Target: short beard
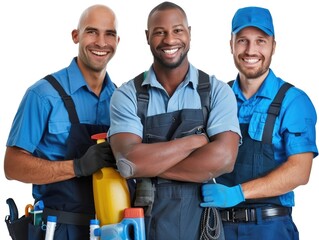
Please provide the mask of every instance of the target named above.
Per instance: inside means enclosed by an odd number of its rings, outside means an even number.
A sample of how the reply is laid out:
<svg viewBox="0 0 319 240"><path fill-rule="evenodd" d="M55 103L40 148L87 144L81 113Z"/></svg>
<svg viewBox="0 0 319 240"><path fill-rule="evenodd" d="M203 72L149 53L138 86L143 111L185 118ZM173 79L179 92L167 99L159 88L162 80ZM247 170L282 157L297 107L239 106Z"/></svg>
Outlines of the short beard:
<svg viewBox="0 0 319 240"><path fill-rule="evenodd" d="M268 64L265 66L263 66L255 70L248 70L244 68L242 68L240 64L239 65L237 61L235 61L235 65L236 67L239 71L241 73L248 79L254 79L258 78L264 74L264 73L268 71L270 64Z"/></svg>

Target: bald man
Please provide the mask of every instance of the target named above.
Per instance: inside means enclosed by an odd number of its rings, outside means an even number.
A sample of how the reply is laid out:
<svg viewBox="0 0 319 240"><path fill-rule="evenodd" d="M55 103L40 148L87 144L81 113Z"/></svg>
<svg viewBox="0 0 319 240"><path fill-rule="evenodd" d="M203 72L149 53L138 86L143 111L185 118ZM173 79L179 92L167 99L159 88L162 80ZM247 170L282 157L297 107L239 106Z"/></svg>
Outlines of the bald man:
<svg viewBox="0 0 319 240"><path fill-rule="evenodd" d="M110 125L109 110L109 102L115 88L106 69L108 63L115 54L120 39L117 32L117 21L115 13L109 7L102 5L94 5L86 9L82 14L79 20L78 27L72 31L72 41L78 45L78 56L73 58L70 65L41 79L28 88L17 111L7 142L4 163L4 169L7 179L20 181L26 183L32 183L32 191L35 202L42 200L45 206L42 217L45 222L48 215L58 216L55 234L55 239L64 240L80 240L89 238L89 220L95 218L95 214L92 185L92 174L103 167L114 165L114 158L110 147L107 142L96 145L91 139L91 135L107 131ZM41 231L41 226L33 225L28 234L34 239L41 239L46 232Z"/></svg>

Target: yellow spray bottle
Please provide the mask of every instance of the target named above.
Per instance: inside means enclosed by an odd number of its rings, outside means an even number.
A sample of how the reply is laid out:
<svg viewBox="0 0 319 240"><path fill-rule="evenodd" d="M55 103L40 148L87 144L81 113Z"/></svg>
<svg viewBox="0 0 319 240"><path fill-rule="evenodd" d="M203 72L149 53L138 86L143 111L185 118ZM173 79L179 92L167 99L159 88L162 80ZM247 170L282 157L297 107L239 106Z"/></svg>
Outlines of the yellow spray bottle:
<svg viewBox="0 0 319 240"><path fill-rule="evenodd" d="M117 170L112 167L105 167L93 174L93 187L94 201L96 213L96 216L99 221L101 226L108 224L112 224L119 223L123 219L124 215L124 209L131 207L130 206L130 198L129 189L125 178L123 178ZM92 139L96 140L97 144L101 143L106 141L107 135L106 133L94 134L96 135L91 136Z"/></svg>

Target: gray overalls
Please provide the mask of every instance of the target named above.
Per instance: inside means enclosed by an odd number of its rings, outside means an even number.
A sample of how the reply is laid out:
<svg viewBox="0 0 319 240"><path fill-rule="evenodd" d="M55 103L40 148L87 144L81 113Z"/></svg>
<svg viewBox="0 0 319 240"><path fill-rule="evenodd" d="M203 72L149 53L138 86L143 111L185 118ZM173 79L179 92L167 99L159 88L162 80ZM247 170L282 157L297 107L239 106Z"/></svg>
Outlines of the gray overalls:
<svg viewBox="0 0 319 240"><path fill-rule="evenodd" d="M201 183L183 182L164 179L156 177L150 179L143 178L137 179L137 188L136 193L135 206L148 206L145 211L146 238L149 240L195 240L200 238L201 220L204 208L200 207L201 200ZM210 89L209 76L199 70L199 79L198 92L201 98L202 109L185 109L169 113L165 113L147 117L148 101L148 92L147 87L141 85L144 78L142 73L134 79L137 92L138 115L141 119L143 126L143 143L167 142L173 139L195 134L200 133L206 128L207 117L209 108L209 101ZM145 197L142 192L149 194L149 202L143 205L143 201ZM145 179L150 184L148 188L144 187L141 192L141 184L146 184Z"/></svg>

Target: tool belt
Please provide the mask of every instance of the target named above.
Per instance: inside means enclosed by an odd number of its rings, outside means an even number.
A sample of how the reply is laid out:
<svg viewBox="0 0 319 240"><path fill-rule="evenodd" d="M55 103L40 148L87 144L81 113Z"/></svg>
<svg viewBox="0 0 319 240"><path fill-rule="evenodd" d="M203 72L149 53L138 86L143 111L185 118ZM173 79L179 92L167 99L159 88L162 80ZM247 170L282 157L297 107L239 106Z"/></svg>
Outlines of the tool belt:
<svg viewBox="0 0 319 240"><path fill-rule="evenodd" d="M270 207L250 208L236 208L224 209L220 211L222 221L227 222L256 222L258 218L259 219L268 219L273 217L284 216L288 215L291 213L292 209L288 207L285 207L278 206L274 207Z"/></svg>
<svg viewBox="0 0 319 240"><path fill-rule="evenodd" d="M95 219L95 215L93 214L86 214L69 212L57 210L46 208L44 208L43 213L43 219L47 219L47 216L51 215L57 217L57 223L63 224L78 225L84 226L88 226L90 225L90 221L91 219Z"/></svg>

